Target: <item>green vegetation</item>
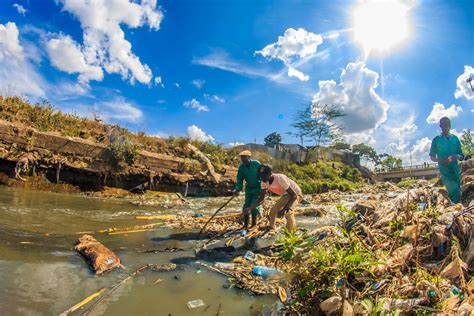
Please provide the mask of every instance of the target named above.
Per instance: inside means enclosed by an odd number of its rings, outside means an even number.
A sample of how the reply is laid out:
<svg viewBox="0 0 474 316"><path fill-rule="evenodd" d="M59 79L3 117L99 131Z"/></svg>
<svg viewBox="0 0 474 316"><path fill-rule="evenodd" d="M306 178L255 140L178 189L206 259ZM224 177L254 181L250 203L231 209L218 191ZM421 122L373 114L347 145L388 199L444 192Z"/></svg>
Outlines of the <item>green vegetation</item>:
<svg viewBox="0 0 474 316"><path fill-rule="evenodd" d="M321 160L314 163L301 166L293 163L289 163L281 161L276 161L273 165L275 172L284 173L297 182L305 194L319 193L336 189L342 191L346 191L354 189L362 185L363 181L362 177L359 171L356 169L339 162L323 161Z"/></svg>
<svg viewBox="0 0 474 316"><path fill-rule="evenodd" d="M284 236L278 240L277 244L280 248L278 255L283 265L290 265L294 276L292 284L293 301L287 305L290 311L304 314L315 311L315 307L322 301L334 295L343 295L346 288L358 288L361 279L365 281L375 278L370 269L379 263L373 254L353 232L340 228L342 235L331 240L325 238L321 240L319 235L310 236L305 233L296 234L286 231Z"/></svg>
<svg viewBox="0 0 474 316"><path fill-rule="evenodd" d="M400 188L410 188L415 186L417 182L417 180L415 179L405 179L395 184Z"/></svg>
<svg viewBox="0 0 474 316"><path fill-rule="evenodd" d="M276 145L282 142L282 138L279 132L273 132L265 137L264 140L264 145L272 148Z"/></svg>
<svg viewBox="0 0 474 316"><path fill-rule="evenodd" d="M464 130L460 140L462 145L462 147L464 154L471 154L474 152L474 148L473 137L474 133L469 129L465 129L467 130Z"/></svg>

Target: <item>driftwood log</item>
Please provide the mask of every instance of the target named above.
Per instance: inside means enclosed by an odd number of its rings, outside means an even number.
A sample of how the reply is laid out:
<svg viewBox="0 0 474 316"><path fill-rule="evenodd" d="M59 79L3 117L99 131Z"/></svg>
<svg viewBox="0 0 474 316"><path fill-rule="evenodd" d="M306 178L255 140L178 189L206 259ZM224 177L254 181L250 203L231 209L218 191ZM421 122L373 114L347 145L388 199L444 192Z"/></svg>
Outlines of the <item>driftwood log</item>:
<svg viewBox="0 0 474 316"><path fill-rule="evenodd" d="M86 234L79 238L79 242L75 245L75 250L79 252L88 262L97 275L98 275L115 268L121 266L120 260L111 250L106 247L101 243L91 236Z"/></svg>

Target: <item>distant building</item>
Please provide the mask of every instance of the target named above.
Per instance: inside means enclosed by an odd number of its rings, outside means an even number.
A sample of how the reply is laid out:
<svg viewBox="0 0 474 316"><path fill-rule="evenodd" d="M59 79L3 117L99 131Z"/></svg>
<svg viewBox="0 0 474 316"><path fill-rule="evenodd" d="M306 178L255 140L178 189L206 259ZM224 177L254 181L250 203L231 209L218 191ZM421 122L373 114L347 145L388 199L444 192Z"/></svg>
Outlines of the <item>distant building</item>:
<svg viewBox="0 0 474 316"><path fill-rule="evenodd" d="M360 159L359 155L354 154L346 150L342 150L326 147L307 147L296 144L277 144L274 148L259 144L250 143L243 145L237 147L240 148L252 151L256 151L265 152L274 159L285 160L300 164L312 161L316 161L320 159L330 161L338 161L350 165L356 166L356 167L360 166Z"/></svg>

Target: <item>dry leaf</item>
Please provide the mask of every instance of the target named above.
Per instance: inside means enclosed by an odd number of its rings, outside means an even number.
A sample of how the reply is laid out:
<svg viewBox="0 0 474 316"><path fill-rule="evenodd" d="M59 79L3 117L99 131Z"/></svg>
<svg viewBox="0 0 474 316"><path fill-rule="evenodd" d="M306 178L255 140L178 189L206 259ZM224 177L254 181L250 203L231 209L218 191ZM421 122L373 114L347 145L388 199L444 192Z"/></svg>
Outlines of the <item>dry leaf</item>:
<svg viewBox="0 0 474 316"><path fill-rule="evenodd" d="M285 303L287 300L287 294L285 289L279 286L278 289L278 294L280 299L282 303Z"/></svg>
<svg viewBox="0 0 474 316"><path fill-rule="evenodd" d="M449 265L445 267L441 273L441 277L450 279L454 279L464 274L468 267L466 263L464 262L459 258L455 258Z"/></svg>

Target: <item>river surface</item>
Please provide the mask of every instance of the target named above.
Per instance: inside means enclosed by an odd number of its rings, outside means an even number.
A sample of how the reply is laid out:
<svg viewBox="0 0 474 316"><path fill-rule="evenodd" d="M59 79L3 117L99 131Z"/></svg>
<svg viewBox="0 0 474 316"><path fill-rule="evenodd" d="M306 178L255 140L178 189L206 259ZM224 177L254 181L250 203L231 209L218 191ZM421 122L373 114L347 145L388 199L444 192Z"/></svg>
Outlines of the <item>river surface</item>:
<svg viewBox="0 0 474 316"><path fill-rule="evenodd" d="M0 315L57 315L103 287L111 287L127 276L127 272L117 269L101 276L94 276L83 258L74 251L73 247L81 232L98 230L111 227L125 227L149 223L134 219L135 215L183 212L200 212L209 213L225 199L216 199L210 204L208 199L195 200L180 209L161 209L157 207L137 207L126 201L12 189L0 185ZM95 237L116 253L129 272L145 264L176 262L181 269L170 272L160 272L146 271L123 285L93 311L93 315L215 315L219 307L222 315L260 315L262 310L270 310L276 299L272 296L255 296L234 288L227 289L222 286L228 282L225 277L200 266L195 260L186 260L193 257L197 241L175 240L168 237L177 231L164 228L155 231L121 235L95 234ZM172 253L138 253L143 249L177 247L186 250ZM189 310L187 306L187 301L202 299L207 306ZM153 284L157 279L163 279L161 283Z"/></svg>
<svg viewBox="0 0 474 316"><path fill-rule="evenodd" d="M103 287L110 288L143 264L177 263L180 269L170 272L145 271L122 286L93 310L92 315L216 315L218 309L222 315L270 315L277 299L273 295L258 296L230 287L223 287L227 282L226 277L208 270L200 265L200 260L194 257L194 249L200 241L173 239L173 235L180 231L163 228L152 231L121 235L93 234L96 238L117 254L128 271L117 269L100 276L94 276L85 261L73 248L82 232L95 231L112 227L127 227L146 224L150 222L134 219L138 215L174 214L183 212L211 214L226 198L202 199L190 199L185 206L167 207L135 206L126 200L101 198L13 189L0 186L0 315L57 315ZM298 218L299 225L313 228L331 223L330 215L322 219ZM185 250L171 253L141 253L140 250L174 247ZM202 299L206 306L189 310L187 301ZM241 201L237 200L226 209L238 212ZM157 279L163 279L160 283L154 284Z"/></svg>

